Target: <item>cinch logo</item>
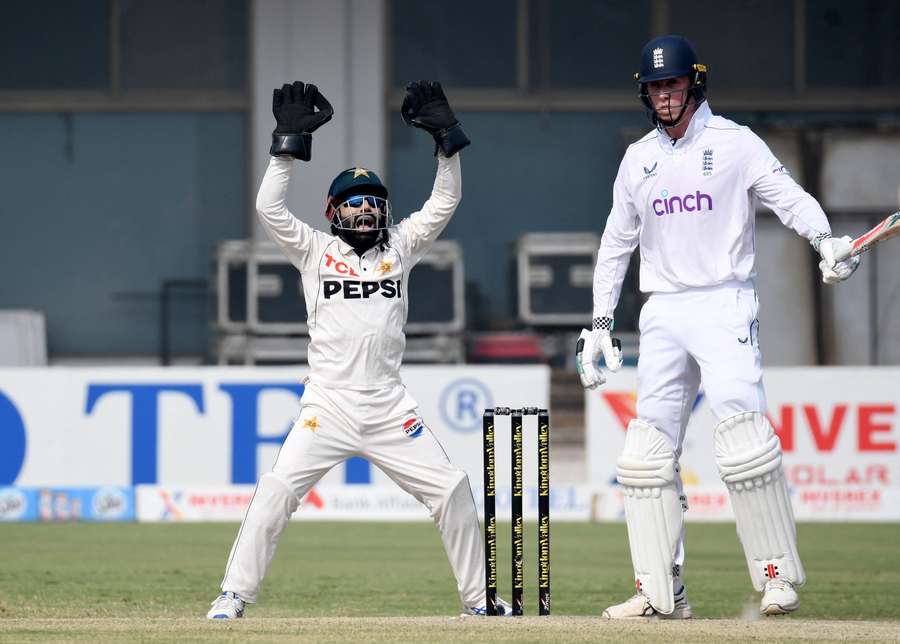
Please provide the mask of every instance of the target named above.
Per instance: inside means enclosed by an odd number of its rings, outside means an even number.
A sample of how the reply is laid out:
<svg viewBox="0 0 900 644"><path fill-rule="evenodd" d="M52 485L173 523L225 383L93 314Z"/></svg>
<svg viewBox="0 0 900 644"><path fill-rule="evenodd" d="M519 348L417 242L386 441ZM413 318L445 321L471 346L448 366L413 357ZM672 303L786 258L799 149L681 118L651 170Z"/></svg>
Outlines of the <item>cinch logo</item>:
<svg viewBox="0 0 900 644"><path fill-rule="evenodd" d="M668 190L664 189L660 195L661 198L655 199L652 203L652 207L655 214L659 216L684 212L698 212L706 209L711 211L713 208L713 202L711 196L698 190L695 193L682 196L669 196ZM705 209L704 204L707 204Z"/></svg>
<svg viewBox="0 0 900 644"><path fill-rule="evenodd" d="M382 296L386 298L401 298L401 280L364 281L350 280L324 280L323 285L323 291L326 301L341 292L343 299L367 299L380 291Z"/></svg>

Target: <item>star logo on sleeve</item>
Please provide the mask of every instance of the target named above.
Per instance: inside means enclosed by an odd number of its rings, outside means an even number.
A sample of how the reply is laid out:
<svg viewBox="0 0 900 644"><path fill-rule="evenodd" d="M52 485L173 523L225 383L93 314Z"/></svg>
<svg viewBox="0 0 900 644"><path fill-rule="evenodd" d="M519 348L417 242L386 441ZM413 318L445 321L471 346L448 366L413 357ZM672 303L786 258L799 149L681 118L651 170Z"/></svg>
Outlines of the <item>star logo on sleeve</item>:
<svg viewBox="0 0 900 644"><path fill-rule="evenodd" d="M303 420L303 427L315 433L319 426L317 419L314 415L313 417Z"/></svg>
<svg viewBox="0 0 900 644"><path fill-rule="evenodd" d="M379 274L384 275L392 269L393 265L393 261L387 260L381 260L376 270Z"/></svg>

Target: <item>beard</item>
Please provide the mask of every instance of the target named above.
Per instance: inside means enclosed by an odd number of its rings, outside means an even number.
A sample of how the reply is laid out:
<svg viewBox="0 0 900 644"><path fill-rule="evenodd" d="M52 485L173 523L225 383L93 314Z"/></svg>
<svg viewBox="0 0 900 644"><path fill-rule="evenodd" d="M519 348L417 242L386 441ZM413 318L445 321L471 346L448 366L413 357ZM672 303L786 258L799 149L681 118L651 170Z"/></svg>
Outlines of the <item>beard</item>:
<svg viewBox="0 0 900 644"><path fill-rule="evenodd" d="M333 232L353 248L359 255L376 245L381 240L383 229L356 230L340 229L333 227Z"/></svg>

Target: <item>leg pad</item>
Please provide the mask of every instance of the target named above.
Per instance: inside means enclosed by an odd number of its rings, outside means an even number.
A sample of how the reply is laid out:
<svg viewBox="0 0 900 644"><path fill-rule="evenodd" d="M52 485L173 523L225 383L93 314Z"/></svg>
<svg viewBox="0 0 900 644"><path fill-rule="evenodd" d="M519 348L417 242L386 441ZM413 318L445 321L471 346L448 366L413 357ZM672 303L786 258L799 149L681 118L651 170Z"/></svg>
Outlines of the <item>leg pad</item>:
<svg viewBox="0 0 900 644"><path fill-rule="evenodd" d="M754 589L762 591L767 580L779 578L800 586L805 580L805 573L798 554L795 522L781 463L782 451L779 441L765 415L755 412L743 412L722 421L715 429L715 456L720 475L728 488L735 515L737 531L744 550Z"/></svg>

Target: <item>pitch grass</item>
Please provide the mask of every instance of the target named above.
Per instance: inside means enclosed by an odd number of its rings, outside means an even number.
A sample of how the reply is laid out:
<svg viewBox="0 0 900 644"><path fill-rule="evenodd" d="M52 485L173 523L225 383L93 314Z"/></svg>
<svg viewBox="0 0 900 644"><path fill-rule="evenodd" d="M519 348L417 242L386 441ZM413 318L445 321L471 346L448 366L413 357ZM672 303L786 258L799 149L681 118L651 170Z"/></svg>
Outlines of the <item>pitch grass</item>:
<svg viewBox="0 0 900 644"><path fill-rule="evenodd" d="M596 619L604 607L632 594L630 563L624 524L554 524L552 534L552 619L528 619L505 625L452 618L460 612L455 586L437 531L430 523L292 523L286 530L257 605L249 607L242 624L210 625L201 619L215 595L237 524L0 524L0 641L259 641L298 638L326 641L445 641L616 640L634 636L683 641L715 641L726 635L736 639L773 638L829 640L843 638L900 640L900 611L896 599L900 594L900 524L803 524L798 531L808 578L799 615L756 622L711 622L697 618L691 625L613 626ZM733 524L688 524L686 542L688 557L685 572L691 603L698 618L754 619L759 596L752 590ZM537 611L534 526L528 526L526 545L526 615ZM509 598L509 525L500 525L500 593ZM886 623L840 624L808 620L890 620ZM595 617L567 619L561 615Z"/></svg>

